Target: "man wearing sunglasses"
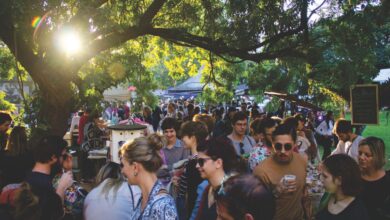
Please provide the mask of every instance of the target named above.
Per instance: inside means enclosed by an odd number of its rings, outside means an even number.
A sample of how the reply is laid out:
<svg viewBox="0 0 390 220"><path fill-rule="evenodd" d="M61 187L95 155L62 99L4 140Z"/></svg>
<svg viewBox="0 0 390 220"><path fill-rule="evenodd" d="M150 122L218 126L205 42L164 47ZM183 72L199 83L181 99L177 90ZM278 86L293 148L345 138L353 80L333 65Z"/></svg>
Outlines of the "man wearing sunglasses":
<svg viewBox="0 0 390 220"><path fill-rule="evenodd" d="M243 112L236 112L233 116L232 121L232 125L233 129L232 133L227 136L231 141L235 149L238 156L244 156L244 155L249 153L252 148L256 143L254 139L246 134L247 126L247 115Z"/></svg>
<svg viewBox="0 0 390 220"><path fill-rule="evenodd" d="M282 124L277 127L273 133L272 136L273 155L262 162L254 169L254 175L259 177L267 187L268 189L272 190L276 199L276 211L274 219L279 220L286 220L303 219L305 214L309 214L309 212L305 212L302 203L306 191L305 187L306 175L306 162L302 156L293 151L297 137L297 134L295 130L286 124Z"/></svg>

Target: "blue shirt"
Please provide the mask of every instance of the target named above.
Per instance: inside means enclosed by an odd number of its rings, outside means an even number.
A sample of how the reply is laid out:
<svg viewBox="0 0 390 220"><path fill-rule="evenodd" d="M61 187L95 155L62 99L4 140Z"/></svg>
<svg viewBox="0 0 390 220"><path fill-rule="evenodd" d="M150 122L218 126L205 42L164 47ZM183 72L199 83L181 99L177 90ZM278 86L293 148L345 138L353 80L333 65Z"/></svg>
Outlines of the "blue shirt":
<svg viewBox="0 0 390 220"><path fill-rule="evenodd" d="M173 164L181 160L186 159L188 158L190 154L190 150L185 148L184 149L184 145L182 141L178 139L176 139L175 145L170 149L168 149L165 145L162 150L163 154L162 157L163 155L164 164L166 164L167 165L169 170L173 170L172 169Z"/></svg>
<svg viewBox="0 0 390 220"><path fill-rule="evenodd" d="M255 140L251 137L247 135L245 135L242 141L242 142L231 139L228 135L228 137L231 141L235 149L238 156L243 156L241 155L245 154L251 153L250 152L255 144L256 144ZM243 154L241 153L242 150L240 149L243 149ZM240 143L242 143L242 147L241 148Z"/></svg>
<svg viewBox="0 0 390 220"><path fill-rule="evenodd" d="M178 219L177 212L174 199L170 195L166 193L162 184L158 180L153 187L151 193L150 191L148 201L143 211L141 207L142 195L139 200L135 209L133 219L144 220L174 220Z"/></svg>

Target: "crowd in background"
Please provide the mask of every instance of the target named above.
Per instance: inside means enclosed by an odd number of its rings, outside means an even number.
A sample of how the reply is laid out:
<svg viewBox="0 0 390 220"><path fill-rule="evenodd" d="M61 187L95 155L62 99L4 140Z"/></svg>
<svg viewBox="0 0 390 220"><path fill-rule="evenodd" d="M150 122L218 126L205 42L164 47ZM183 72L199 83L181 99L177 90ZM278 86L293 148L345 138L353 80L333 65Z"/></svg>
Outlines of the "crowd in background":
<svg viewBox="0 0 390 220"><path fill-rule="evenodd" d="M108 162L95 174L84 163L82 170L84 180L94 178L94 188L89 192L72 176L72 154L67 150L65 141L61 137L46 135L33 146L28 146L25 127L15 126L8 132L13 119L6 113L0 113L1 174L0 219L194 219L331 219L390 219L390 172L383 169L386 163L385 145L382 139L375 137L364 137L352 125L350 121L342 118L335 120L333 112L328 111L321 121L320 113L309 111L281 118L279 114L261 112L257 105L243 102L239 109L232 107L201 108L190 102L171 103L153 108L145 106L139 114L131 113L130 109L107 107L102 114L87 109L71 122L71 129L78 128L78 144L85 162L88 150L104 144L104 128L108 122L114 124L137 119L152 126L155 133L126 142L120 149L121 163ZM324 148L320 157L320 146Z"/></svg>

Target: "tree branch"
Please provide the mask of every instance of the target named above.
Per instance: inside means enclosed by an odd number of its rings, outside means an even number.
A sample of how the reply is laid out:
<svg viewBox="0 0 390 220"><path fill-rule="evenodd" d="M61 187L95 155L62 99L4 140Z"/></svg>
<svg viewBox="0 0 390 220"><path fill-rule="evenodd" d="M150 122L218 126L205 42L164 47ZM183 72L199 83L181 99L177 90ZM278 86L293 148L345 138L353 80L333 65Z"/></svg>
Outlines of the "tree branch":
<svg viewBox="0 0 390 220"><path fill-rule="evenodd" d="M312 10L309 16L308 15L308 20L315 14L317 10L323 6L326 2L328 0L324 0L319 6Z"/></svg>
<svg viewBox="0 0 390 220"><path fill-rule="evenodd" d="M302 0L301 2L300 13L301 17L299 26L293 29L286 31L281 32L259 43L246 48L242 48L241 50L246 51L254 51L259 48L263 47L266 45L273 44L281 40L286 37L294 35L299 33L302 31L308 32L308 27L307 20L308 22L307 13L308 5L307 0ZM305 38L309 38L306 35Z"/></svg>
<svg viewBox="0 0 390 220"><path fill-rule="evenodd" d="M80 6L80 8L74 16L69 20L68 24L71 26L77 26L80 21L84 20L84 22L88 22L88 19L93 17L94 15L98 13L98 11L97 9L101 7L103 5L109 1L107 0L96 0L91 3L85 4Z"/></svg>
<svg viewBox="0 0 390 220"><path fill-rule="evenodd" d="M250 46L250 47L240 49L243 51L253 51L264 46L269 44L273 44L277 42L286 37L291 36L295 34L297 34L303 30L303 27L301 26L298 27L284 32L281 32L265 40L258 44Z"/></svg>
<svg viewBox="0 0 390 220"><path fill-rule="evenodd" d="M108 2L110 0L96 0L97 1L93 1L91 4L90 2L90 6L94 8L98 8L102 6L104 4Z"/></svg>
<svg viewBox="0 0 390 220"><path fill-rule="evenodd" d="M304 57L305 55L299 52L290 46L290 47L276 51L271 51L256 53L250 53L241 49L238 49L230 47L221 40L214 40L210 38L206 37L196 36L180 30L176 29L152 28L147 30L147 34L160 37L166 40L181 44L189 44L211 51L219 56L226 55L240 58L244 60L250 60L256 62L263 60L289 56L300 57Z"/></svg>
<svg viewBox="0 0 390 220"><path fill-rule="evenodd" d="M164 4L165 4L166 0L154 0L145 12L141 17L140 22L140 26L151 26L152 21L153 19L160 10Z"/></svg>
<svg viewBox="0 0 390 220"><path fill-rule="evenodd" d="M12 12L11 8L11 1L4 1L0 5L3 10L1 11L0 16L0 36L1 40L5 43L11 52L15 57L16 60L27 70L34 81L38 82L42 82L44 79L36 73L40 66L43 64L41 59L36 55L34 53L32 49L27 44L20 35L16 35L17 31L13 25L14 22L11 13Z"/></svg>
<svg viewBox="0 0 390 220"><path fill-rule="evenodd" d="M96 39L91 42L87 47L84 54L77 58L76 65L81 67L84 63L93 57L97 54L108 49L119 46L129 40L134 39L145 34L145 29L144 29L137 27L128 27L125 31L119 32L113 32L109 34L107 34L105 38L100 39Z"/></svg>
<svg viewBox="0 0 390 220"><path fill-rule="evenodd" d="M82 56L77 59L76 66L82 66L84 62L86 62L97 54L103 51L113 47L119 46L129 40L134 39L142 35L146 35L145 31L151 27L151 22L155 16L162 7L167 0L154 0L142 16L138 27L129 27L125 30L120 32L116 31L116 29L108 29L109 32L105 31L99 31L99 34L95 33L90 34L91 43L87 46L86 51ZM92 4L96 7L100 7L101 4L104 4L108 0L99 0ZM79 14L74 17L80 18L86 16L81 14L81 9ZM103 36L101 39L97 38L96 39L97 35ZM77 18L73 21L79 20Z"/></svg>

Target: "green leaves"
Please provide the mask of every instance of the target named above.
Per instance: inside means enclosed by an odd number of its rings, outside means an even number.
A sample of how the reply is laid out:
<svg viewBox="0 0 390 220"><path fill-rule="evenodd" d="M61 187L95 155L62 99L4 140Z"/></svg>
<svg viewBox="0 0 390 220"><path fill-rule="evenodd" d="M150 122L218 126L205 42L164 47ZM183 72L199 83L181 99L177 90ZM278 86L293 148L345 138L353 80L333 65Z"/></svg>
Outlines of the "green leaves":
<svg viewBox="0 0 390 220"><path fill-rule="evenodd" d="M16 110L16 108L15 104L12 103L6 100L6 93L2 91L0 91L0 109L3 111L7 111L11 112Z"/></svg>

